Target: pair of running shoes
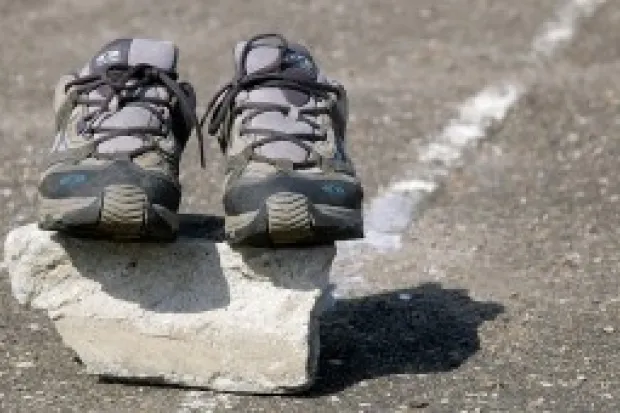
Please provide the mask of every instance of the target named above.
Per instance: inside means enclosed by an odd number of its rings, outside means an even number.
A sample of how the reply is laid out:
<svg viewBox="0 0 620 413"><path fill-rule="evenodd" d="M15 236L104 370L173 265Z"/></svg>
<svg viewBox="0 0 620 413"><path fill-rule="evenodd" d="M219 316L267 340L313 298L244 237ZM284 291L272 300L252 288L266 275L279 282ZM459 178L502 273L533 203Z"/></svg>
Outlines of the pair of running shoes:
<svg viewBox="0 0 620 413"><path fill-rule="evenodd" d="M215 136L226 159L223 200L226 238L231 244L267 247L280 245L330 243L339 240L363 237L362 202L363 190L346 150L347 98L345 89L321 71L308 49L277 34L267 34L239 42L234 49L234 77L214 95L201 119L196 114L196 95L190 83L179 80L177 69L179 50L172 42L152 39L117 39L107 44L78 72L62 77L56 87L54 101L56 136L47 167L40 181L38 195L38 222L41 229L59 231L78 236L90 236L116 239L173 240L178 234L181 193L179 170L181 156L192 133L198 137L202 166L205 162L202 131L205 124L210 135Z"/></svg>

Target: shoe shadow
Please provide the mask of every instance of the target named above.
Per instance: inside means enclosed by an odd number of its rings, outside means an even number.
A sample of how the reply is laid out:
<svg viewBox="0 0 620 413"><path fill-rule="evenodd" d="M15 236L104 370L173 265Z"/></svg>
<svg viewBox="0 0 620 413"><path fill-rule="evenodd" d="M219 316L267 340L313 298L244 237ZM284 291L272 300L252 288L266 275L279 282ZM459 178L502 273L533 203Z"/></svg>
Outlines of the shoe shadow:
<svg viewBox="0 0 620 413"><path fill-rule="evenodd" d="M465 289L445 289L436 283L426 283L418 287L359 298L337 301L334 308L323 314L321 325L321 350L318 379L306 397L314 397L336 393L358 382L387 375L446 372L457 368L481 348L477 331L482 323L493 319L503 312L504 308L501 304L490 302L479 302L470 298Z"/></svg>
<svg viewBox="0 0 620 413"><path fill-rule="evenodd" d="M188 242L157 243L153 242L118 242L78 239L57 234L53 236L64 248L71 258L72 263L83 277L93 281L100 286L101 290L115 299L138 304L142 309L156 313L196 313L226 307L230 301L229 287L219 264L220 259L215 243L220 240L223 233L223 218L214 216L185 214L181 216L179 237L190 238ZM215 242L191 242L191 238L212 240Z"/></svg>
<svg viewBox="0 0 620 413"><path fill-rule="evenodd" d="M214 215L198 214L191 214L183 213L179 215L179 237L186 238L206 239L215 242L222 242L225 240L224 221L223 217Z"/></svg>

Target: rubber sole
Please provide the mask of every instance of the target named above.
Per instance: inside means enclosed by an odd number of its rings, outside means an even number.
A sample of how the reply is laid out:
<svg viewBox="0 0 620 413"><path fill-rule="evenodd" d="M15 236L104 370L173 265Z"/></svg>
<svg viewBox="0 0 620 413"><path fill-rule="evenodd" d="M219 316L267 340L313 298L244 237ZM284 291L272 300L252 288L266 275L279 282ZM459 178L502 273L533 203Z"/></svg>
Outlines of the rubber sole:
<svg viewBox="0 0 620 413"><path fill-rule="evenodd" d="M105 188L99 196L93 197L59 199L39 198L38 213L38 224L41 229L58 231L78 236L124 240L173 240L178 233L179 221L176 213L160 205L150 203L146 194L140 187L132 185L110 185Z"/></svg>
<svg viewBox="0 0 620 413"><path fill-rule="evenodd" d="M268 197L260 209L235 216L229 215L225 216L225 231L228 242L235 245L244 245L262 247L292 245L328 244L338 240L363 238L363 222L361 209L351 209L311 203L305 195L291 192L279 192Z"/></svg>

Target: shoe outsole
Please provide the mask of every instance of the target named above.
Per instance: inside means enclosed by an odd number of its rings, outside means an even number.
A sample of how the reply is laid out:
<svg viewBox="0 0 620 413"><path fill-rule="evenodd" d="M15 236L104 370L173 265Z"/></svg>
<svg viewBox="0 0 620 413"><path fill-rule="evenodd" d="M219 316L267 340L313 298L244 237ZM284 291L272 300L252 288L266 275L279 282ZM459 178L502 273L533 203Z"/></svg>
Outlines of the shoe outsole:
<svg viewBox="0 0 620 413"><path fill-rule="evenodd" d="M363 222L361 209L351 209L319 204L312 204L305 195L291 192L279 192L268 197L260 209L239 215L225 215L225 231L228 242L234 245L244 245L258 247L288 246L320 244L330 244L336 241L363 238Z"/></svg>
<svg viewBox="0 0 620 413"><path fill-rule="evenodd" d="M177 213L160 205L150 203L144 190L137 186L131 185L110 185L104 189L100 195L96 197L57 199L39 197L38 224L41 229L57 231L83 237L106 238L117 240L159 240L163 241L176 239L179 225Z"/></svg>

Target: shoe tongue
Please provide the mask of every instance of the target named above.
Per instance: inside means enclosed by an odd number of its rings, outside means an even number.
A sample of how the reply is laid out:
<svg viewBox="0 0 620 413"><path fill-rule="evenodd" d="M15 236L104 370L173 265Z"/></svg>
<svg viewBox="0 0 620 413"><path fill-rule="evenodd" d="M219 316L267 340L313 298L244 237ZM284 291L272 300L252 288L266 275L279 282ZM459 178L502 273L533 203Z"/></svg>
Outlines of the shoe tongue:
<svg viewBox="0 0 620 413"><path fill-rule="evenodd" d="M141 64L146 64L163 70L167 72L176 72L178 49L172 42L147 39L117 39L104 46L91 60L83 70L84 74L100 73L108 67L116 64L133 66ZM150 127L156 128L161 126L161 121L140 102L127 104L119 109L112 111L101 120L100 127L115 129ZM144 145L144 140L130 134L122 135L106 140L97 146L100 153L111 153L134 150ZM169 99L169 94L158 85L144 87L138 92L147 97L152 97L160 99ZM102 86L91 92L91 96L98 98L106 94L106 86Z"/></svg>
<svg viewBox="0 0 620 413"><path fill-rule="evenodd" d="M289 44L284 50L277 39L264 39L250 45L244 61L242 55L247 42L239 42L235 48L235 63L238 71L245 69L246 74L269 73L281 73L295 79L317 81L319 74L319 70L308 50L303 46L296 44ZM248 102L286 104L302 108L310 102L310 96L304 92L289 88L270 85L256 87L248 92L247 98ZM308 123L297 120L278 112L266 112L254 116L249 122L248 126L253 128L271 130L288 134L312 135L316 132ZM270 158L289 159L296 162L301 162L307 160L309 155L306 150L293 142L283 141L277 141L262 145L256 149L257 153Z"/></svg>
<svg viewBox="0 0 620 413"><path fill-rule="evenodd" d="M91 60L88 66L88 71L91 73L101 72L111 65L119 64L132 66L142 64L147 64L161 69L170 72L176 71L178 51L177 47L171 42L151 39L117 39L104 46Z"/></svg>
<svg viewBox="0 0 620 413"><path fill-rule="evenodd" d="M269 41L269 39L265 39L251 44L245 59L245 67L242 67L242 54L247 42L239 42L235 48L235 63L238 69L244 69L249 74L261 72L264 73L282 72L296 76L302 79L307 79L316 80L318 73L318 69L308 50L301 45L291 44L285 49L275 43Z"/></svg>

